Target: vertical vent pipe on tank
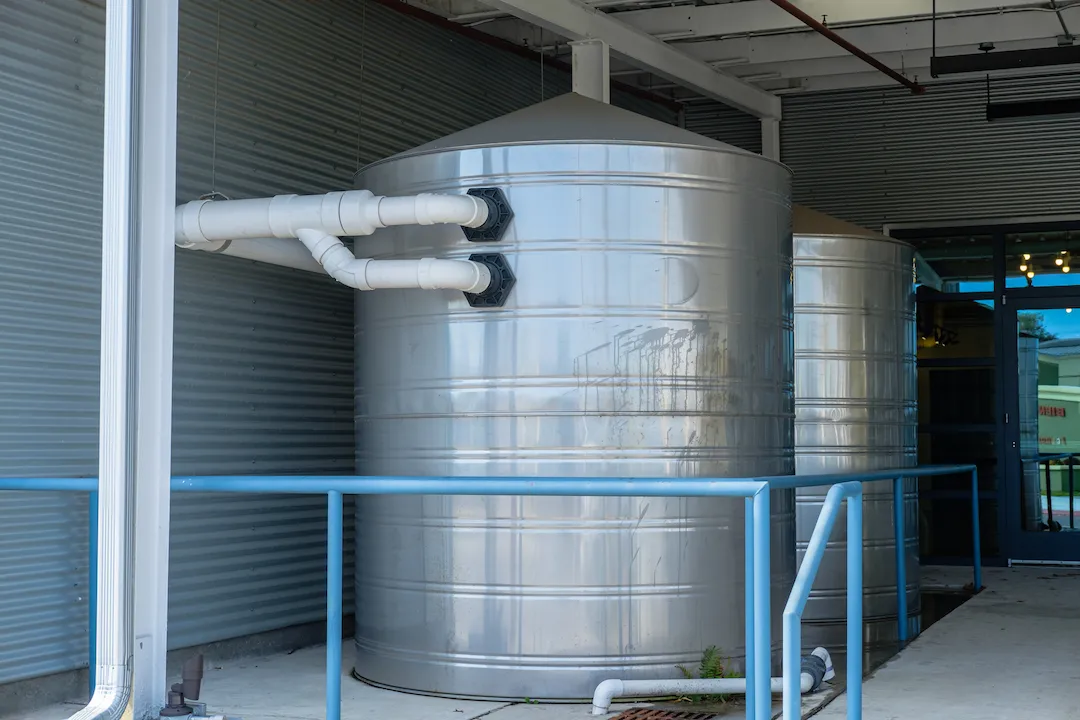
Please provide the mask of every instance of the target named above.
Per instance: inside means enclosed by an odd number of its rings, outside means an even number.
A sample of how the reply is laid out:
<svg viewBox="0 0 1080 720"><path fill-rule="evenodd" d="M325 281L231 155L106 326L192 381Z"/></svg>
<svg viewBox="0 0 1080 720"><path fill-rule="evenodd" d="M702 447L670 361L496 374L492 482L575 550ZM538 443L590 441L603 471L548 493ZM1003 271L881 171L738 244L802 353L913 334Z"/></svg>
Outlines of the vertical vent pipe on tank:
<svg viewBox="0 0 1080 720"><path fill-rule="evenodd" d="M481 232L500 232L509 218L509 210L501 194L485 191L463 195L426 193L399 197L376 196L366 190L352 190L311 196L281 195L270 198L214 201L202 198L176 207L176 244L181 247L225 254L315 272L323 271L341 283L359 290L388 289L453 289L476 295L505 286L507 280L496 262L428 258L412 259L382 259L356 258L339 237L372 235L379 228L404 225L454 224Z"/></svg>

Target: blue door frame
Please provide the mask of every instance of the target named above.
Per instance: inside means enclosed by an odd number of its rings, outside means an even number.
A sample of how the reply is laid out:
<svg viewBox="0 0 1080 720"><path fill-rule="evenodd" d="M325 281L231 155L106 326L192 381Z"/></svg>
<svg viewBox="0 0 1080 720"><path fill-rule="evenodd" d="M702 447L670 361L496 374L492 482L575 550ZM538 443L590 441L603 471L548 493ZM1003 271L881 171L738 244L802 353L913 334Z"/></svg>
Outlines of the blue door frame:
<svg viewBox="0 0 1080 720"><path fill-rule="evenodd" d="M1080 307L1080 286L1053 290L1068 290L1068 293L1009 297L1000 313L1003 348L1001 368L1012 368L1011 372L1004 373L1003 397L1008 401L1004 426L1005 505L1010 509L1004 525L1010 561L1023 562L1080 563L1080 532L1026 531L1022 526L1022 515L1020 511L1023 471L1020 445L1019 402L1018 353L1016 340L1019 312ZM1062 497L1063 504L1069 502Z"/></svg>
<svg viewBox="0 0 1080 720"><path fill-rule="evenodd" d="M997 503L997 557L985 557L987 564L1005 564L1015 562L1080 563L1080 532L1030 532L1022 529L1021 510L1022 469L1019 445L1019 396L1017 338L1017 311L1063 308L1080 308L1080 286L1007 288L1006 275L1009 235L1021 233L1077 232L1080 238L1080 219L1071 219L1003 220L990 223L946 226L926 224L887 227L886 232L892 237L917 243L921 239L962 236L992 236L993 279L975 292L950 292L939 295L942 302L992 300L994 309L995 437L997 463L997 482L995 488L984 488L980 495L983 500ZM926 558L934 562L967 562L968 558L936 558ZM1076 481L1080 486L1080 466Z"/></svg>

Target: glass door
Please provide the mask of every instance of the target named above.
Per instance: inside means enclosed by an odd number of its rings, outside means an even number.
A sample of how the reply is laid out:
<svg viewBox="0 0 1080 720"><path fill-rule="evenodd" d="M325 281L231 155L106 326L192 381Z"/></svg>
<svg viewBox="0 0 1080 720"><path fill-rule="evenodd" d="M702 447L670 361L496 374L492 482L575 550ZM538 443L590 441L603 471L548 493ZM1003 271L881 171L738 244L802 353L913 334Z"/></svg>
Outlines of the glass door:
<svg viewBox="0 0 1080 720"><path fill-rule="evenodd" d="M995 345L995 304L991 298L958 297L921 286L917 292L917 348L920 464L975 464L979 470L981 545L984 558L1002 558L999 531L999 490L1004 484L999 460L998 419L999 415ZM920 551L923 564L942 564L968 561L973 550L972 539L970 484L968 476L925 477L919 480Z"/></svg>
<svg viewBox="0 0 1080 720"><path fill-rule="evenodd" d="M1006 411L1008 516L1006 521L1011 537L1009 557L1016 561L1080 562L1080 427L1080 294L1074 297L1046 299L1010 298L1005 316L1006 350L1012 357L1003 367L1016 369L1005 378L1005 390L1008 403Z"/></svg>

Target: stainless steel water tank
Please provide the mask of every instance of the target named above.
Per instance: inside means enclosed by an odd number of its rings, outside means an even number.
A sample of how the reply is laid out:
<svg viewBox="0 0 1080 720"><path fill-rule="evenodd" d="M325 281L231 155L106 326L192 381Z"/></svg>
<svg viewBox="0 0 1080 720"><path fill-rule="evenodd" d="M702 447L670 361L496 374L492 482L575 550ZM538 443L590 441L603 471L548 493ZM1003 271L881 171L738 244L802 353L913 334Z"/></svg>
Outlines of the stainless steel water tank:
<svg viewBox="0 0 1080 720"><path fill-rule="evenodd" d="M1042 491L1039 460L1038 401L1039 368L1038 359L1039 339L1028 334L1022 333L1017 337L1018 359L1018 395L1020 446L1022 469L1022 520L1024 531L1038 531L1047 527L1042 505Z"/></svg>
<svg viewBox="0 0 1080 720"><path fill-rule="evenodd" d="M357 246L380 255L464 258L476 252L503 252L518 280L504 308L473 309L459 292L387 291L357 295L358 470L365 474L456 476L754 476L793 473L793 372L789 171L778 163L580 96L568 94L369 166L358 177L358 185L386 195L501 187L515 214L507 234L494 244L469 243L457 227L386 228ZM602 679L677 677L677 663L697 664L703 649L714 644L740 668L744 652L743 503L741 499L450 497L359 497L356 518L356 676L378 685L456 697L586 699ZM773 637L794 573L794 496L779 491L772 498Z"/></svg>
<svg viewBox="0 0 1080 720"><path fill-rule="evenodd" d="M913 253L911 246L799 206L794 211L796 418L796 467L799 475L906 467L917 464L917 387ZM892 482L884 481L864 484L864 610L866 642L871 645L897 640L895 554ZM804 613L803 636L805 646L823 645L831 651L844 653L846 625L846 522L842 511L832 534ZM917 481L907 479L905 487L905 526L910 637L918 632L919 592ZM827 488L808 488L797 491L797 537L800 562L817 520Z"/></svg>

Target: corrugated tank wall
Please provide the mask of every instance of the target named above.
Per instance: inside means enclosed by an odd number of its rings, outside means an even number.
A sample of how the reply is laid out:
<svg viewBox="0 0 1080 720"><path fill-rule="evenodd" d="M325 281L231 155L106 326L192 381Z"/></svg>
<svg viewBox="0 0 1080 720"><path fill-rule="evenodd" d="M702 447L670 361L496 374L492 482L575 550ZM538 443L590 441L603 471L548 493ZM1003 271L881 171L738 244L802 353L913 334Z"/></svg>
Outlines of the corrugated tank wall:
<svg viewBox="0 0 1080 720"><path fill-rule="evenodd" d="M1080 127L1072 117L1039 118L989 124L985 119L986 83L983 79L962 83L932 84L925 95L915 96L902 88L881 88L785 97L782 130L782 159L795 171L794 200L866 227L879 228L885 223L982 219L1067 213L1075 214L1080 203L1077 168L1080 161ZM1080 78L1074 74L1031 78L995 79L991 87L994 102L1080 95Z"/></svg>
<svg viewBox="0 0 1080 720"><path fill-rule="evenodd" d="M348 188L358 166L570 89L565 73L538 64L407 17L372 2L269 0L185 0L181 4L178 195L182 202L211 191L242 197ZM102 75L104 52L104 0L0 0L0 260L0 473L10 476L96 475ZM351 293L317 276L192 252L177 253L174 409L174 470L178 473L341 473L354 471ZM319 620L324 616L324 502L320 497L174 496L169 644L179 647ZM86 500L77 494L0 494L0 683L84 666L86 655ZM674 123L671 110L616 93L621 105ZM351 574L353 542L346 538L345 569Z"/></svg>

